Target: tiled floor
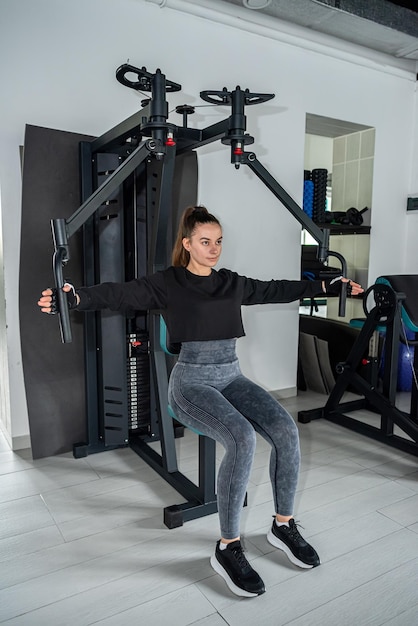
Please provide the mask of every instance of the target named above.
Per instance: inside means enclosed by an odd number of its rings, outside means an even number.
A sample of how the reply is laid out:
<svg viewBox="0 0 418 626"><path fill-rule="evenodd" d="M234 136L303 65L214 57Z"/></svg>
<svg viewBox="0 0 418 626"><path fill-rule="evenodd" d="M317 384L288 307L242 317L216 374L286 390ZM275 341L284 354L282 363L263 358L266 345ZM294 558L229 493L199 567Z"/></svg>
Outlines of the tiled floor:
<svg viewBox="0 0 418 626"><path fill-rule="evenodd" d="M265 540L273 512L268 474L268 449L263 440L259 440L242 526L247 555L266 583L267 593L255 599L237 599L210 567L209 558L219 533L216 515L185 523L183 527L169 530L163 525L162 508L183 501L177 493L128 448L76 460L69 454L33 461L29 452L12 453L0 435L0 624L29 625L184 626L194 624L202 626L285 626L348 626L359 625L416 626L418 622L418 459L370 440L324 420L299 425L303 460L297 497L297 518L321 556L322 566L313 570L298 570ZM190 431L177 442L181 469L192 477L196 474L196 440ZM298 398L284 402L291 412L323 404L324 397L302 392Z"/></svg>

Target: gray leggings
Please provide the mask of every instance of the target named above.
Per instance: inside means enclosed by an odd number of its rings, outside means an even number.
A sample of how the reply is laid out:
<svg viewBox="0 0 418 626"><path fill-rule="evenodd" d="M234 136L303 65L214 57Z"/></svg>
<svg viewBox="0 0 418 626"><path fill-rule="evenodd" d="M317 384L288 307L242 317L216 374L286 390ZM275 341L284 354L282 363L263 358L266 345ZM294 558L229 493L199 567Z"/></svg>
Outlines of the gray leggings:
<svg viewBox="0 0 418 626"><path fill-rule="evenodd" d="M225 448L225 454L219 468L217 480L217 496L221 535L224 539L232 539L240 535L240 518L255 451L257 432L271 444L270 475L276 513L287 516L292 515L300 461L299 441L297 428L291 416L269 393L242 375L235 350L236 339L229 340L188 342L183 344L178 360L171 373L169 387L169 402L181 422L217 441Z"/></svg>

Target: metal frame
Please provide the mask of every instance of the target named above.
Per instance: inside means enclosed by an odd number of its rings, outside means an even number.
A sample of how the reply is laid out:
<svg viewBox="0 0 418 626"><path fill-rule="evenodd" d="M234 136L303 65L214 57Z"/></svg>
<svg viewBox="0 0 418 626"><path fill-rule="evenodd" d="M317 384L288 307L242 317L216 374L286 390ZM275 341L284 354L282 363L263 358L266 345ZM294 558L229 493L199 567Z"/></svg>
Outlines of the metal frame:
<svg viewBox="0 0 418 626"><path fill-rule="evenodd" d="M330 256L336 256L341 262L342 274L346 276L346 264L342 255L328 250L329 230L319 228L259 162L254 152L245 152L244 148L255 140L246 133L245 106L263 103L272 98L275 94L256 94L242 89L200 92L201 97L208 102L231 106L231 116L204 129L187 128L187 116L194 111L193 107L178 107L178 112L183 112L183 127L168 123L166 92L181 90L181 86L170 81L158 70L153 74L126 64L117 69L116 75L118 82L135 90L148 91L152 94L140 111L90 143L81 144L81 167L83 175L82 196L83 203L69 219L55 219L51 222L55 249L53 263L60 314L59 319L62 341L67 343L72 341L70 319L65 295L62 291L64 267L70 259L69 238L82 227L88 241L95 233L94 221L103 206L140 167L160 163L155 213L149 238L148 274L167 267L167 232L171 211L171 196L176 156L218 140L231 147L231 162L237 168L246 164L312 236L318 243L318 257L323 262ZM88 443L74 444L74 455L78 456L128 444L185 497L188 502L165 511L165 523L172 528L185 520L216 512L216 501L214 481L215 453L214 443L199 436L199 486L193 485L177 468L173 422L167 411L167 369L164 356L159 349L158 332L155 312L150 312L149 324L151 369L156 417L152 434L153 440L160 439L162 452L159 456L149 445L146 439L129 441L126 429L112 426L114 437L108 437L106 421L95 419L102 409L95 393L101 383L103 364L97 363L97 352L102 350L95 340L103 320L87 313L85 327L87 394L88 427ZM117 156L121 165L107 174L97 188L91 173L91 164L98 154L109 153ZM97 262L90 246L84 248L87 285L98 281L92 268ZM123 332L121 326L114 336L119 337L119 349L113 341L112 348L120 354L126 347L122 338ZM126 390L118 381L119 395L126 404ZM344 289L340 302L340 312L344 315L346 293ZM137 74L137 81L132 81L127 77Z"/></svg>
<svg viewBox="0 0 418 626"><path fill-rule="evenodd" d="M158 454L143 438L130 439L130 447L186 499L186 503L164 507L164 523L169 529L181 526L184 522L217 512L217 502L215 486L216 450L216 442L208 437L198 434L198 484L194 483L178 471L176 451L174 443L175 435L173 423L173 419L168 410L168 389L167 366L165 356L168 350L163 348L161 333L160 314L154 313L151 319L152 326L153 348L152 368L154 379L157 383L155 391L158 396L157 409L159 413L158 423L162 454Z"/></svg>

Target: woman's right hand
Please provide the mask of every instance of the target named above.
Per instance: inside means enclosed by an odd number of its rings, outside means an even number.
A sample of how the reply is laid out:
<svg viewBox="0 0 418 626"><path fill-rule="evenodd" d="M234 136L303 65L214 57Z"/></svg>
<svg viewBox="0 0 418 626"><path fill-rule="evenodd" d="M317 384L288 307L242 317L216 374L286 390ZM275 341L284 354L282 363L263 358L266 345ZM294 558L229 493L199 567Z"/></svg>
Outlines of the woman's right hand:
<svg viewBox="0 0 418 626"><path fill-rule="evenodd" d="M42 292L41 296L37 303L40 308L41 308L41 312L48 313L52 313L53 294L53 290L50 288L48 288Z"/></svg>
<svg viewBox="0 0 418 626"><path fill-rule="evenodd" d="M56 314L58 310L56 294L56 288L46 288L42 293L40 298L37 303L40 308L42 312L49 314ZM67 295L69 309L75 309L79 303L79 297L74 288L70 283L65 283L62 289Z"/></svg>

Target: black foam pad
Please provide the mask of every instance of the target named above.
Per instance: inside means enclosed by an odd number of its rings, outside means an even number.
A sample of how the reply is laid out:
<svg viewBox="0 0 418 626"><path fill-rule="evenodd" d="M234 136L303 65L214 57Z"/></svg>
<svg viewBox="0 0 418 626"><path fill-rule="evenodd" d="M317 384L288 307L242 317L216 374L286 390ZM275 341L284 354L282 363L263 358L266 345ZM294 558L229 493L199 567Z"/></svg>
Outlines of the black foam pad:
<svg viewBox="0 0 418 626"><path fill-rule="evenodd" d="M51 218L68 218L80 206L79 157L79 141L93 139L82 135L27 125L25 135L24 152L19 290L19 306L22 358L33 458L39 458L69 451L74 443L85 440L86 421L85 410L83 335L82 315L76 313L72 314L73 343L65 345L61 343L57 317L41 313L37 304L41 291L54 284L52 269L53 244L50 223ZM82 251L81 232L69 240L71 257L65 277L70 278L75 285L82 284Z"/></svg>

